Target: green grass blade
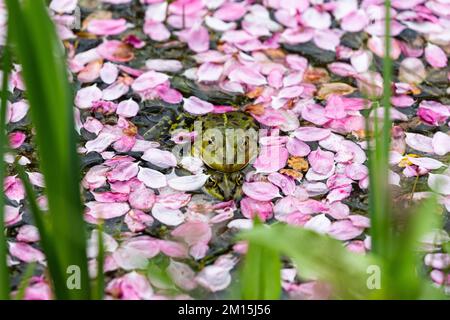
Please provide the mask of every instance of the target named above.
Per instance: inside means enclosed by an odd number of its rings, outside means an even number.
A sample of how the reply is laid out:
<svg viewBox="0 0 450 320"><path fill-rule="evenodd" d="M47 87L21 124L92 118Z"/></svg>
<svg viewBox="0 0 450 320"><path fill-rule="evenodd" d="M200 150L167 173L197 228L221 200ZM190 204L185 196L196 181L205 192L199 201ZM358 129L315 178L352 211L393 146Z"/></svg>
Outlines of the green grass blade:
<svg viewBox="0 0 450 320"><path fill-rule="evenodd" d="M374 144L369 153L370 196L370 204L369 209L371 220L372 252L384 256L391 255L390 248L392 233L392 217L391 202L389 190L389 155L392 123L390 118L391 98L392 66L392 60L390 56L391 48L390 25L391 21L390 14L391 5L389 0L385 1L386 20L385 25L385 51L383 61L383 94L381 102L384 110L383 120L380 124L376 111L374 118Z"/></svg>
<svg viewBox="0 0 450 320"><path fill-rule="evenodd" d="M242 271L241 278L242 285L241 286L242 298L246 300L271 300L280 299L281 295L281 267L280 256L277 250L269 249L250 241L248 250Z"/></svg>
<svg viewBox="0 0 450 320"><path fill-rule="evenodd" d="M4 182L5 174L5 168L4 155L7 148L6 129L6 113L8 97L8 87L9 75L11 68L11 61L10 52L8 46L6 45L3 50L3 67L2 65L3 74L0 111L0 181ZM7 265L7 250L6 239L4 231L5 230L4 217L4 209L5 203L3 194L0 197L0 300L6 300L10 298L10 288L9 269Z"/></svg>
<svg viewBox="0 0 450 320"><path fill-rule="evenodd" d="M39 231L40 239L40 243L46 255L47 263L51 275L51 279L56 292L59 290L59 286L55 285L55 283L62 283L64 279L59 271L60 270L60 266L54 247L54 240L48 230L49 223L47 218L40 209L36 201L36 196L28 177L21 165L16 164L15 167L18 174L24 186L29 208L35 224Z"/></svg>
<svg viewBox="0 0 450 320"><path fill-rule="evenodd" d="M327 236L318 234L310 230L294 227L287 225L275 225L269 228L256 228L250 231L244 232L241 237L250 242L281 253L292 259L299 268L301 276L310 279L320 279L332 284L336 297L343 298L364 298L368 296L368 290L366 282L367 274L367 267L375 262L369 257L356 254L349 251L338 241Z"/></svg>
<svg viewBox="0 0 450 320"><path fill-rule="evenodd" d="M98 236L97 240L98 244L97 267L96 288L95 298L98 300L102 300L104 296L105 279L104 278L104 268L105 252L103 234L103 222L100 222L98 226Z"/></svg>
<svg viewBox="0 0 450 320"><path fill-rule="evenodd" d="M393 244L395 247L395 254L392 258L389 269L391 277L390 290L391 298L404 299L418 299L421 295L423 299L425 297L421 294L430 282L422 277L418 271L423 262L423 257L419 251L421 244L420 242L426 234L430 233L433 229L442 228L442 217L438 212L442 212L442 208L437 202L436 197L432 197L424 201L411 215L407 221L403 232L399 233Z"/></svg>
<svg viewBox="0 0 450 320"><path fill-rule="evenodd" d="M15 297L15 300L23 300L25 296L26 290L34 273L36 267L36 263L30 263L27 267L18 287L18 290Z"/></svg>
<svg viewBox="0 0 450 320"><path fill-rule="evenodd" d="M68 81L64 53L61 43L57 37L54 26L49 17L44 2L40 0L26 0L19 2L15 0L6 0L15 52L22 67L23 76L27 90L27 96L31 106L30 111L31 119L36 131L36 138L40 160L40 168L45 177L46 189L50 213L48 234L54 239L54 251L57 256L60 267L57 278L65 279L69 276L66 272L70 266L76 266L80 268L81 274L81 288L76 290L69 290L66 285L66 281L54 281L56 296L62 299L89 299L91 291L87 265L85 225L83 219L79 183L78 158L76 152L76 139L74 127L72 94Z"/></svg>

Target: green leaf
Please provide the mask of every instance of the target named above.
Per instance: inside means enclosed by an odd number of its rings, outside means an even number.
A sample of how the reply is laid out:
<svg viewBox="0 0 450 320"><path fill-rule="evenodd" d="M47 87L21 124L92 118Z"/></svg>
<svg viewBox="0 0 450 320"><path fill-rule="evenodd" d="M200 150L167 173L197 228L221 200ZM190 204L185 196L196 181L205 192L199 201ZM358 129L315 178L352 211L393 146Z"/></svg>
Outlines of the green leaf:
<svg viewBox="0 0 450 320"><path fill-rule="evenodd" d="M3 64L2 68L3 74L0 111L0 181L4 181L5 175L5 170L4 153L7 148L6 129L6 113L8 97L9 94L8 89L9 74L11 69L11 60L9 47L6 45L3 50L3 58L2 60ZM7 265L7 249L5 233L4 214L4 209L5 203L3 194L0 197L0 300L6 300L10 298L10 288L9 269Z"/></svg>
<svg viewBox="0 0 450 320"><path fill-rule="evenodd" d="M242 288L242 298L246 300L271 300L280 299L281 293L281 279L280 275L281 271L281 267L280 256L277 250L269 249L250 241L241 276Z"/></svg>
<svg viewBox="0 0 450 320"><path fill-rule="evenodd" d="M98 236L97 240L98 244L97 265L96 289L96 299L98 300L102 300L104 296L105 284L104 270L105 250L104 246L103 227L103 222L98 223Z"/></svg>
<svg viewBox="0 0 450 320"><path fill-rule="evenodd" d="M319 279L331 284L335 293L337 298L363 298L368 296L368 290L366 282L367 278L367 269L369 265L375 264L375 260L370 257L356 254L349 251L338 241L327 236L319 234L313 231L302 228L293 227L288 225L277 224L267 228L255 228L242 234L242 238L249 241L252 245L256 244L268 249L276 251L292 259L298 267L299 275L304 278L309 279Z"/></svg>
<svg viewBox="0 0 450 320"><path fill-rule="evenodd" d="M152 284L156 287L164 289L175 290L173 291L178 291L177 287L176 287L167 271L167 268L170 262L168 257L163 255L159 255L149 260L147 267L147 276Z"/></svg>
<svg viewBox="0 0 450 320"><path fill-rule="evenodd" d="M40 168L45 178L46 190L49 208L49 223L45 235L50 237L47 242L51 242L52 253L46 251L51 276L53 280L56 297L60 299L88 299L91 293L86 254L86 232L82 214L82 208L79 185L80 177L76 144L76 134L74 129L73 102L72 92L69 86L63 47L57 36L54 25L49 17L44 0L6 0L11 34L12 47L22 67L22 74L27 90L27 97L31 106L30 115L36 134ZM66 285L68 266L78 266L81 271L81 290L69 290Z"/></svg>

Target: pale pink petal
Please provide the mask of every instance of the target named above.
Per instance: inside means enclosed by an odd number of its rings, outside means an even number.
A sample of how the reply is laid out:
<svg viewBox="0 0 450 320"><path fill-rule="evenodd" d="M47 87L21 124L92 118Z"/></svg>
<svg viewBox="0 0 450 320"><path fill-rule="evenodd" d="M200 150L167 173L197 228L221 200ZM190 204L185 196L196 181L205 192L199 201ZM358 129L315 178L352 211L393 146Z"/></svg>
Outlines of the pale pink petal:
<svg viewBox="0 0 450 320"><path fill-rule="evenodd" d="M414 98L411 97L407 95L399 95L397 96L393 96L391 99L391 103L396 107L409 107L413 105L415 101Z"/></svg>
<svg viewBox="0 0 450 320"><path fill-rule="evenodd" d="M164 72L174 72L172 73L178 72L182 70L183 66L181 62L177 60L167 59L150 59L146 61L146 66L147 68L155 71Z"/></svg>
<svg viewBox="0 0 450 320"><path fill-rule="evenodd" d="M233 69L228 76L231 81L239 82L244 84L257 86L261 85L265 85L267 83L266 79L263 75L253 68L248 67L244 66L240 66Z"/></svg>
<svg viewBox="0 0 450 320"><path fill-rule="evenodd" d="M129 86L121 82L117 81L112 84L103 90L103 93L102 98L107 101L110 101L118 99L129 92Z"/></svg>
<svg viewBox="0 0 450 320"><path fill-rule="evenodd" d="M196 115L200 115L208 113L214 110L214 106L210 103L202 100L194 96L191 97L183 99L184 101L183 107L185 111Z"/></svg>
<svg viewBox="0 0 450 320"><path fill-rule="evenodd" d="M134 100L130 99L129 100L125 100L119 103L117 107L116 112L118 115L125 117L133 117L137 114L139 110L139 106Z"/></svg>
<svg viewBox="0 0 450 320"><path fill-rule="evenodd" d="M385 55L385 36L381 37L373 36L368 41L367 45L370 50L375 54L380 57L384 57ZM391 58L395 60L398 59L401 53L401 49L397 40L393 39L392 38L391 43L390 54Z"/></svg>
<svg viewBox="0 0 450 320"><path fill-rule="evenodd" d="M406 136L405 141L408 146L416 150L427 153L433 153L432 138L420 134L412 133L406 133Z"/></svg>
<svg viewBox="0 0 450 320"><path fill-rule="evenodd" d="M244 16L247 10L246 7L247 6L243 3L237 3L229 2L231 3L226 3L222 5L219 9L215 11L214 16L215 17L224 21L233 21L238 20Z"/></svg>
<svg viewBox="0 0 450 320"><path fill-rule="evenodd" d="M324 139L328 137L331 133L331 131L327 129L318 128L314 127L303 127L296 129L294 132L294 136L298 139L302 141L308 142L319 141Z"/></svg>
<svg viewBox="0 0 450 320"><path fill-rule="evenodd" d="M124 162L120 163L107 173L106 176L110 182L123 181L127 181L133 178L137 175L139 170L138 163L128 162Z"/></svg>
<svg viewBox="0 0 450 320"><path fill-rule="evenodd" d="M318 10L314 7L309 7L309 8L305 10L302 14L301 19L305 26L317 29L328 29L331 25L331 16L325 11L322 12Z"/></svg>
<svg viewBox="0 0 450 320"><path fill-rule="evenodd" d="M152 89L165 82L170 78L166 75L166 74L158 72L152 70L145 73L144 73L135 80L132 85L132 89L138 92L144 91L150 89Z"/></svg>
<svg viewBox="0 0 450 320"><path fill-rule="evenodd" d="M133 232L140 232L145 230L145 229L153 224L154 220L151 216L139 210L130 210L126 215L124 219L124 221L127 225L128 228Z"/></svg>
<svg viewBox="0 0 450 320"><path fill-rule="evenodd" d="M335 219L340 220L344 219L348 217L350 213L350 211L349 207L345 204L341 202L335 202L331 204L329 209L328 214Z"/></svg>
<svg viewBox="0 0 450 320"><path fill-rule="evenodd" d="M430 172L428 180L428 186L434 191L440 194L446 195L446 196L450 195L450 176L442 174L431 174Z"/></svg>
<svg viewBox="0 0 450 320"><path fill-rule="evenodd" d="M278 187L277 187L271 183L267 182L245 182L242 188L243 192L248 196L253 199L261 201L269 201L280 196Z"/></svg>
<svg viewBox="0 0 450 320"><path fill-rule="evenodd" d="M443 156L450 152L450 136L447 134L439 131L434 134L434 135L432 139L432 147L434 152L438 155Z"/></svg>
<svg viewBox="0 0 450 320"><path fill-rule="evenodd" d="M350 220L341 220L339 221L333 222L328 232L329 235L339 240L343 241L350 240L360 235L364 230L364 228L356 227L353 224Z"/></svg>
<svg viewBox="0 0 450 320"><path fill-rule="evenodd" d="M351 65L347 63L338 62L334 62L328 65L328 69L335 74L340 76L345 77L353 76L356 72L355 68Z"/></svg>
<svg viewBox="0 0 450 320"><path fill-rule="evenodd" d="M167 180L166 176L158 171L148 168L143 167L139 167L139 172L137 176L139 180L143 182L148 187L156 189L164 187L167 185Z"/></svg>
<svg viewBox="0 0 450 320"><path fill-rule="evenodd" d="M116 81L117 77L118 77L119 71L116 65L110 62L106 62L100 71L100 76L103 82L107 84L111 84Z"/></svg>
<svg viewBox="0 0 450 320"><path fill-rule="evenodd" d="M331 152L327 151L323 151L319 148L316 150L311 152L308 157L308 160L310 164L312 169L317 173L326 175L327 174L334 168L334 154Z"/></svg>
<svg viewBox="0 0 450 320"><path fill-rule="evenodd" d="M358 181L368 176L368 169L365 165L358 163L354 163L349 165L345 168L345 173L347 177L351 178L353 180Z"/></svg>
<svg viewBox="0 0 450 320"><path fill-rule="evenodd" d="M70 13L74 11L77 5L78 0L52 0L50 4L50 9L51 9L56 12L61 13Z"/></svg>
<svg viewBox="0 0 450 320"><path fill-rule="evenodd" d="M224 65L207 62L201 65L198 69L197 73L198 81L203 82L201 81L208 82L214 82L219 80L222 74L223 70L224 70L223 66Z"/></svg>
<svg viewBox="0 0 450 320"><path fill-rule="evenodd" d="M335 51L340 42L340 38L338 34L332 31L328 30L316 30L313 40L316 45L320 48L324 50Z"/></svg>
<svg viewBox="0 0 450 320"><path fill-rule="evenodd" d="M149 162L161 168L168 168L173 167L177 165L177 160L173 153L169 151L157 149L158 148L151 148L147 150L146 150L141 158L144 160Z"/></svg>
<svg viewBox="0 0 450 320"><path fill-rule="evenodd" d="M167 269L166 269L169 274L171 278L177 286L185 290L190 291L196 288L197 284L194 279L195 277L195 272L187 264L171 260L169 265Z"/></svg>
<svg viewBox="0 0 450 320"><path fill-rule="evenodd" d="M92 217L96 219L110 219L122 216L127 213L131 209L127 203L122 203L118 202L114 203L101 203L96 201L92 201L85 204L88 209L87 214Z"/></svg>
<svg viewBox="0 0 450 320"><path fill-rule="evenodd" d="M129 194L128 199L129 203L132 208L146 211L152 208L153 205L156 201L156 197L154 192L150 189L145 187L146 186L142 186L134 190Z"/></svg>
<svg viewBox="0 0 450 320"><path fill-rule="evenodd" d="M240 202L240 206L243 216L249 219L253 219L256 215L257 216L264 221L272 217L273 213L273 204L269 201L261 201L255 200L249 197L244 197Z"/></svg>
<svg viewBox="0 0 450 320"><path fill-rule="evenodd" d="M288 152L286 148L281 146L267 146L263 147L259 155L256 159L253 165L257 170L257 172L268 173L275 172L285 167L289 156Z"/></svg>
<svg viewBox="0 0 450 320"><path fill-rule="evenodd" d="M417 84L421 83L426 77L427 73L424 65L420 59L414 58L405 58L401 63L399 69L399 74L398 76L400 81L408 83Z"/></svg>
<svg viewBox="0 0 450 320"><path fill-rule="evenodd" d="M342 20L340 24L342 29L349 32L358 32L362 30L368 25L369 21L369 19L366 13L363 9L359 9L361 10L354 11L345 16Z"/></svg>
<svg viewBox="0 0 450 320"><path fill-rule="evenodd" d="M161 251L166 255L170 257L177 258L185 258L188 256L188 252L186 246L180 243L173 241L172 241L163 240L159 241Z"/></svg>
<svg viewBox="0 0 450 320"><path fill-rule="evenodd" d="M8 242L9 246L9 251L11 255L20 260L27 263L36 262L43 263L45 259L45 257L43 253L39 250L26 243L20 242Z"/></svg>
<svg viewBox="0 0 450 320"><path fill-rule="evenodd" d="M162 204L156 203L155 203L152 209L152 214L154 218L163 223L170 226L175 226L179 225L185 221L185 215L178 209L172 209L164 207Z"/></svg>
<svg viewBox="0 0 450 320"><path fill-rule="evenodd" d="M83 109L91 108L93 103L94 102L100 100L102 97L102 91L96 86L98 85L94 85L92 86L86 87L79 90L76 95L75 100L75 104L78 108Z"/></svg>
<svg viewBox="0 0 450 320"><path fill-rule="evenodd" d="M324 234L328 232L330 228L331 224L331 221L327 218L325 214L320 214L315 216L305 223L304 226L306 228L314 231L318 233Z"/></svg>
<svg viewBox="0 0 450 320"><path fill-rule="evenodd" d="M115 278L107 285L106 290L108 292L119 297L123 300L147 300L151 299L153 295L153 291L148 280L145 276L133 271L119 278Z"/></svg>
<svg viewBox="0 0 450 320"><path fill-rule="evenodd" d="M204 27L200 25L196 26L195 26L189 30L186 31L182 38L183 40L187 42L188 45L191 50L198 53L207 51L209 48L209 35L208 30Z"/></svg>
<svg viewBox="0 0 450 320"><path fill-rule="evenodd" d="M26 242L30 243L39 241L40 240L38 228L32 225L24 225L19 228L16 238L16 239L21 242Z"/></svg>
<svg viewBox="0 0 450 320"><path fill-rule="evenodd" d="M150 20L146 20L144 24L144 28L143 29L145 34L147 34L152 40L160 42L165 41L169 39L171 34L170 32L164 24L160 22L155 22Z"/></svg>
<svg viewBox="0 0 450 320"><path fill-rule="evenodd" d="M9 121L13 123L18 122L23 119L26 115L29 109L29 105L25 100L21 100L17 102L10 104L8 110L10 114L9 119Z"/></svg>
<svg viewBox="0 0 450 320"><path fill-rule="evenodd" d="M175 177L177 178L172 178L168 181L168 185L172 188L179 191L194 191L200 189L206 182L209 177L208 175L202 174L196 174L198 175L185 176Z"/></svg>
<svg viewBox="0 0 450 320"><path fill-rule="evenodd" d="M351 57L351 64L356 71L360 73L368 71L371 65L372 61L372 56L373 56L371 52L367 50L359 50L355 52L354 52Z"/></svg>
<svg viewBox="0 0 450 320"><path fill-rule="evenodd" d="M274 185L278 186L285 195L289 195L294 194L296 189L296 185L294 179L285 175L281 174L277 172L273 172L275 173L271 173L268 177L269 182L273 183Z"/></svg>
<svg viewBox="0 0 450 320"><path fill-rule="evenodd" d="M187 193L173 193L169 194L157 195L157 202L163 205L164 207L174 209L179 209L185 206L189 203L191 199L191 195Z"/></svg>
<svg viewBox="0 0 450 320"><path fill-rule="evenodd" d="M286 144L286 147L290 154L294 156L304 157L308 155L311 151L309 145L300 140L296 138L291 137Z"/></svg>
<svg viewBox="0 0 450 320"><path fill-rule="evenodd" d="M7 227L11 226L21 221L22 219L22 214L20 214L20 207L15 207L7 205L4 208L4 222Z"/></svg>
<svg viewBox="0 0 450 320"><path fill-rule="evenodd" d="M127 29L127 24L126 20L121 18L122 19L93 19L89 20L87 27L87 31L93 34L98 35L117 35L123 32Z"/></svg>
<svg viewBox="0 0 450 320"><path fill-rule="evenodd" d="M415 165L420 166L418 167L424 168L429 170L433 170L441 168L444 164L442 162L435 159L425 157L419 158L412 157L408 157L408 160Z"/></svg>
<svg viewBox="0 0 450 320"><path fill-rule="evenodd" d="M445 253L430 253L425 256L425 257L424 261L426 265L437 269L445 269L449 267L450 267L450 255Z"/></svg>
<svg viewBox="0 0 450 320"><path fill-rule="evenodd" d="M431 43L428 43L426 47L425 48L425 56L426 60L432 67L437 68L441 68L446 67L448 63L448 59L446 53L438 46Z"/></svg>

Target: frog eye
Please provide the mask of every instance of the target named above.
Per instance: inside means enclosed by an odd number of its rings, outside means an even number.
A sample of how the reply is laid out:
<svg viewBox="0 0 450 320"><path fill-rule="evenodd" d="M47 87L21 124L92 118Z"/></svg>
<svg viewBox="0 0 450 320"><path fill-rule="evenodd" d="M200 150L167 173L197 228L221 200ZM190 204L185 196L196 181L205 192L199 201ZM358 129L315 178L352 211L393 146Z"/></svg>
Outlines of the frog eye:
<svg viewBox="0 0 450 320"><path fill-rule="evenodd" d="M218 183L217 179L215 178L217 177L211 176L210 176L207 182L208 187L216 187Z"/></svg>
<svg viewBox="0 0 450 320"><path fill-rule="evenodd" d="M234 179L234 183L235 181L236 185L242 185L244 181L244 179L243 175L238 173L239 174L237 174L233 177Z"/></svg>

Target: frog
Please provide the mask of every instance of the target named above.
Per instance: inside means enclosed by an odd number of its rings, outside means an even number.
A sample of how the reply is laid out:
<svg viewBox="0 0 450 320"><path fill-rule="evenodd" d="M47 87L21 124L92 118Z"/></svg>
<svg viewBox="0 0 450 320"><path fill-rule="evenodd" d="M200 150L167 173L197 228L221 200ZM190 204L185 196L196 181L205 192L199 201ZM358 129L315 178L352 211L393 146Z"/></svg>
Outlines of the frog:
<svg viewBox="0 0 450 320"><path fill-rule="evenodd" d="M257 132L258 126L253 117L241 111L234 111L223 113L211 113L197 118L194 126L194 130L199 133L192 146L192 155L201 159L205 165L207 173L209 177L204 186L203 191L217 199L224 201L231 200L239 200L242 196L242 185L249 166L257 156Z"/></svg>
<svg viewBox="0 0 450 320"><path fill-rule="evenodd" d="M165 106L148 106L133 120L140 126L140 134L147 140L160 142L165 148L173 150L174 145L169 145L173 138L178 132L198 132L197 138L188 146L180 146L183 156L193 156L202 160L206 173L209 177L201 191L221 201L238 200L242 197L242 187L245 175L249 171L250 165L257 156L257 131L259 127L254 118L248 113L237 107L232 111L221 113L215 113L211 112L203 115L193 115L180 108L173 108Z"/></svg>

